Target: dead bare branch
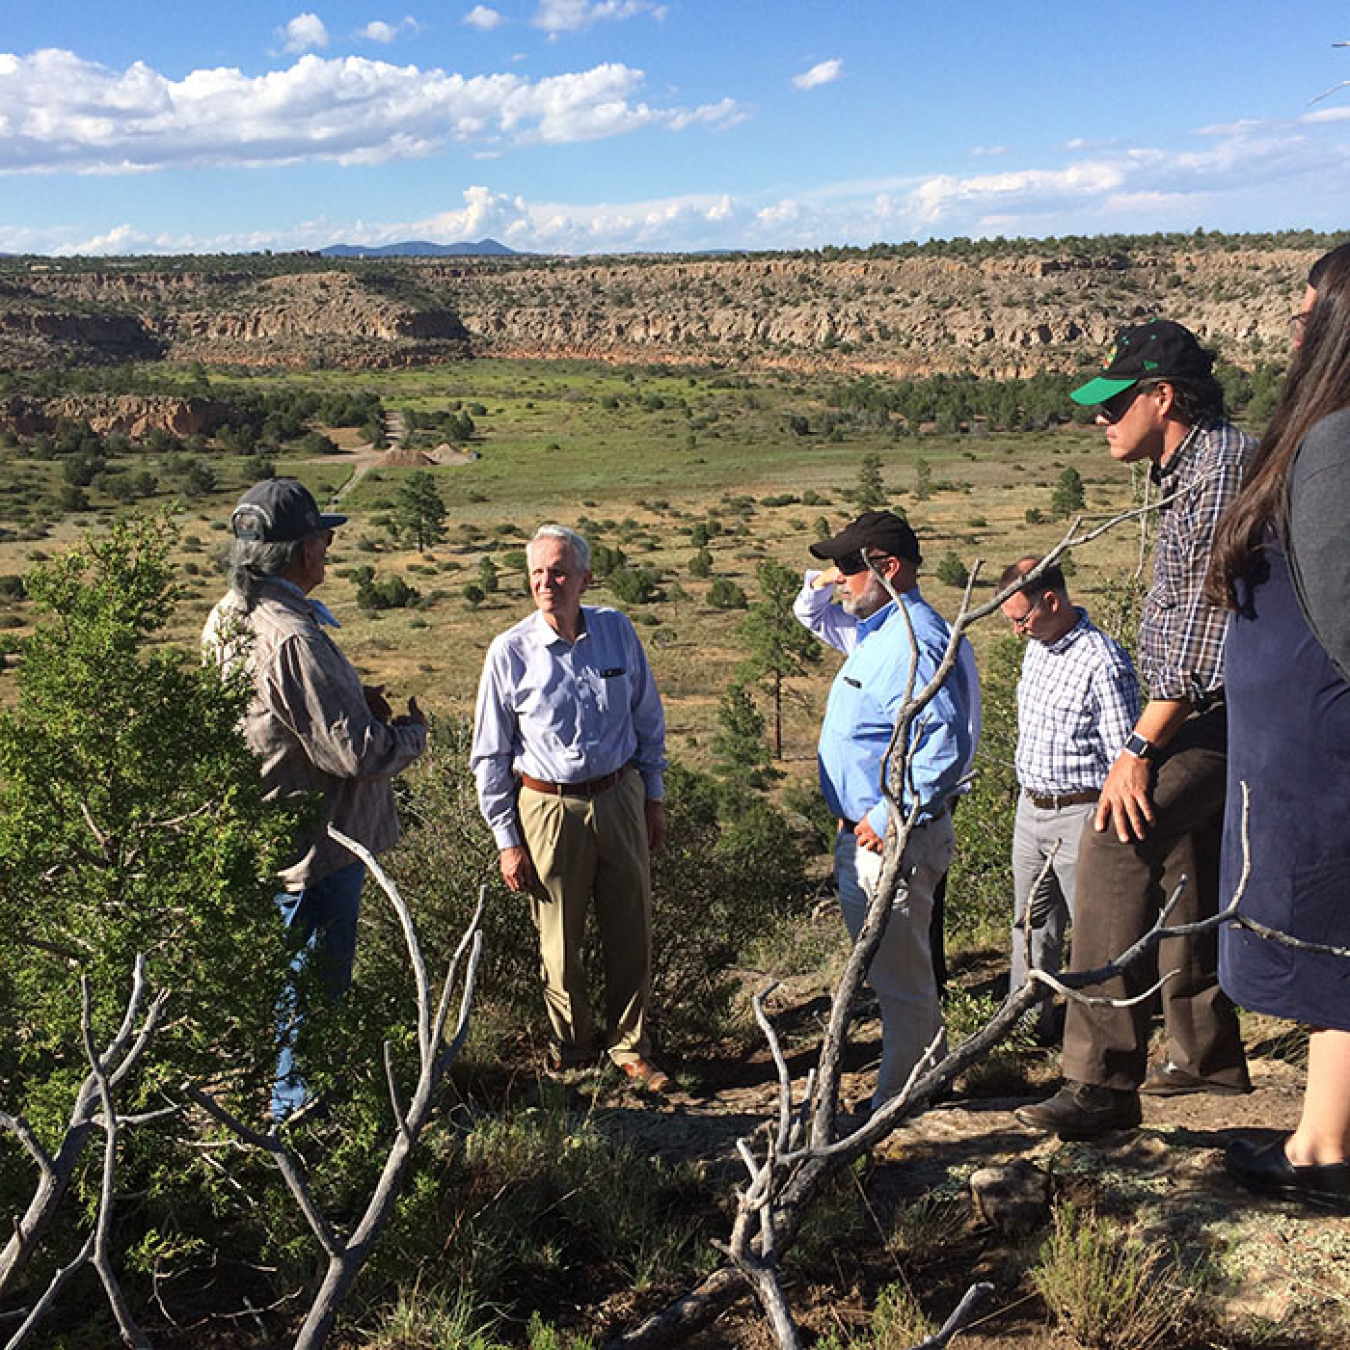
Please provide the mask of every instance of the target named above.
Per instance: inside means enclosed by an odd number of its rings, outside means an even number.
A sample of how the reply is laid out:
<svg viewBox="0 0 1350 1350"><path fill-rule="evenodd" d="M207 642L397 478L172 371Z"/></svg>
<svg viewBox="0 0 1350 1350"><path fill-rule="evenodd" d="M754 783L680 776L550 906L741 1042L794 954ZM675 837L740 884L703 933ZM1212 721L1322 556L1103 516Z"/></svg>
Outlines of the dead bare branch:
<svg viewBox="0 0 1350 1350"><path fill-rule="evenodd" d="M329 824L329 834L362 861L391 904L402 930L415 983L419 1073L406 1107L399 1093L388 1045L384 1047L385 1068L396 1132L379 1178L362 1215L348 1237L341 1237L321 1212L299 1164L278 1127L261 1135L196 1086L188 1089L192 1099L248 1143L269 1153L328 1258L325 1273L294 1343L295 1350L319 1350L330 1334L342 1302L370 1255L400 1196L414 1148L428 1119L436 1091L466 1040L482 944L480 924L487 887L480 889L477 906L449 962L443 984L434 1005L425 962L410 908L370 851ZM462 963L465 969L455 1032L442 1048L452 997Z"/></svg>
<svg viewBox="0 0 1350 1350"><path fill-rule="evenodd" d="M132 987L121 1023L111 1042L80 1085L60 1146L54 1155L43 1150L24 1119L0 1113L0 1124L18 1137L38 1165L39 1180L23 1216L15 1221L13 1232L0 1255L0 1296L5 1295L30 1260L42 1236L64 1198L92 1129L96 1128L102 1099L98 1076L106 1077L109 1089L114 1092L137 1067L161 1025L169 991L160 991L149 1004L143 1025L136 1027L147 994L146 959L143 953L134 960Z"/></svg>
<svg viewBox="0 0 1350 1350"><path fill-rule="evenodd" d="M993 1291L994 1286L987 1282L980 1282L970 1286L956 1308L936 1335L915 1346L910 1350L945 1350L959 1333L969 1328L973 1321L977 1305Z"/></svg>

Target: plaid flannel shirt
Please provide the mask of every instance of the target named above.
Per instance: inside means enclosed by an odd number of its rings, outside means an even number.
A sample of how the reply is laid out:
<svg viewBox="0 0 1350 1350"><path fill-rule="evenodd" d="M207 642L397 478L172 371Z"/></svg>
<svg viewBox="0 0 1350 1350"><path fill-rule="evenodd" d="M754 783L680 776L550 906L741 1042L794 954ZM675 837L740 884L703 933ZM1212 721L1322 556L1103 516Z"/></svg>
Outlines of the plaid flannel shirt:
<svg viewBox="0 0 1350 1350"><path fill-rule="evenodd" d="M1239 490L1245 465L1255 448L1256 440L1227 422L1197 423L1163 466L1155 466L1151 475L1163 497L1177 498L1160 508L1152 582L1140 616L1139 671L1152 699L1187 700L1202 708L1222 687L1222 657L1228 612L1204 600L1202 591L1218 520Z"/></svg>

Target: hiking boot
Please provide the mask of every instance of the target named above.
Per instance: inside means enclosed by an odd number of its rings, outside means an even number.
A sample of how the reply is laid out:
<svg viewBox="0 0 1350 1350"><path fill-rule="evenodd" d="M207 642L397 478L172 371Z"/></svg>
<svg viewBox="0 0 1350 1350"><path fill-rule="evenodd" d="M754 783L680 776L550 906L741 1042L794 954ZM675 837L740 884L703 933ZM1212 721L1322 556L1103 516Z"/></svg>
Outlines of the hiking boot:
<svg viewBox="0 0 1350 1350"><path fill-rule="evenodd" d="M1136 1127L1142 1119L1138 1093L1132 1090L1120 1090L1071 1080L1065 1082L1058 1092L1047 1100L1017 1109L1014 1114L1018 1121L1033 1128L1056 1132L1061 1139L1076 1140L1093 1138L1112 1130Z"/></svg>

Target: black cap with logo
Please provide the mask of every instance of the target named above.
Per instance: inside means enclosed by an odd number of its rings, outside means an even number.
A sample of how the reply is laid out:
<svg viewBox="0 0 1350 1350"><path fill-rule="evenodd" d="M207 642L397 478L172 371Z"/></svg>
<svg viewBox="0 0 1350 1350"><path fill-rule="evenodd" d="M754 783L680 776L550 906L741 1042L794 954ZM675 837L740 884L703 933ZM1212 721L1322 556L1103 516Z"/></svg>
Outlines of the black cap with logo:
<svg viewBox="0 0 1350 1350"><path fill-rule="evenodd" d="M1099 376L1071 392L1070 399L1081 405L1099 405L1143 379L1201 380L1211 376L1215 358L1214 354L1204 349L1191 331L1174 321L1155 319L1142 324L1123 328L1116 334L1115 343Z"/></svg>

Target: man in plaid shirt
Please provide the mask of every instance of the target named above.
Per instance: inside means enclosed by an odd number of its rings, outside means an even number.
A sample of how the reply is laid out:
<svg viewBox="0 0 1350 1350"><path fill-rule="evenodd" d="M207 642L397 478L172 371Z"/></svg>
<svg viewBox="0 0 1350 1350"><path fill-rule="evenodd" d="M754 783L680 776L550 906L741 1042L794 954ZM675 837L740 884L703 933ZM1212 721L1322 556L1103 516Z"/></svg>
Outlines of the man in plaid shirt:
<svg viewBox="0 0 1350 1350"><path fill-rule="evenodd" d="M1226 727L1222 697L1222 654L1227 614L1203 599L1203 586L1217 521L1238 490L1255 441L1223 419L1223 391L1212 375L1213 356L1180 324L1154 320L1121 330L1102 375L1071 393L1077 403L1096 407L1112 458L1125 463L1147 460L1161 497L1153 576L1141 617L1138 665L1149 699L1109 772L1079 853L1071 970L1086 971L1105 965L1146 933L1184 877L1185 885L1169 920L1180 925L1214 914L1218 908L1218 853L1225 792ZM1069 1001L1062 1060L1065 1083L1054 1097L1016 1112L1022 1123L1081 1139L1141 1121L1139 1094L1238 1093L1251 1090L1234 1009L1217 982L1217 934L1162 942L1155 969L1172 974L1162 991L1168 1057L1146 1077L1149 1019L1147 1003L1116 1007ZM1142 994L1156 978L1149 962L1136 962L1128 972L1090 991L1118 999Z"/></svg>
<svg viewBox="0 0 1350 1350"><path fill-rule="evenodd" d="M202 637L207 654L228 669L242 664L256 687L242 727L271 797L320 800L319 817L297 844L296 855L279 876L284 889L275 896L283 921L302 947L296 965L313 960L325 993L332 999L347 991L351 978L365 865L325 833L328 822L378 855L400 837L391 780L425 750L426 720L412 698L406 714L394 717L380 687L368 687L324 630L338 624L326 606L309 595L324 581L327 552L345 515L321 514L310 492L295 479L268 479L246 492L233 512L229 591L213 610ZM305 1102L307 1093L293 1062L289 1034L283 1036L272 1103L273 1120L285 1120ZM283 1024L298 1022L293 993L279 1014Z"/></svg>
<svg viewBox="0 0 1350 1350"><path fill-rule="evenodd" d="M1071 912L1080 839L1095 810L1102 784L1139 715L1138 685L1129 653L1093 625L1084 610L1071 604L1062 570L1052 564L1015 592L1000 606L1017 634L1028 640L1017 690L1018 738L1015 760L1020 786L1012 848L1014 911L1010 988L1016 990L1026 981L1028 965L1056 974L1060 968L1065 931ZM1034 1019L1034 1030L1042 1045L1059 1041L1055 1006L1047 999ZM1040 559L1029 555L1012 564L1000 577L999 590L1005 590L1036 569Z"/></svg>

